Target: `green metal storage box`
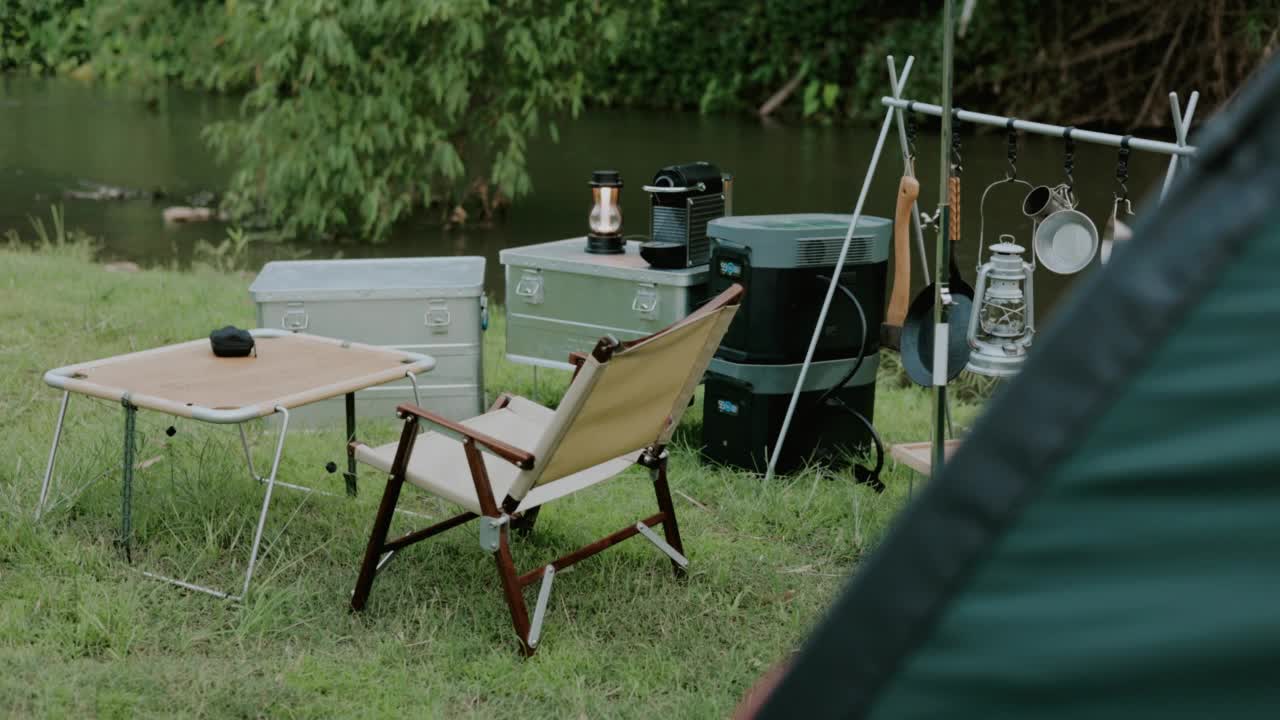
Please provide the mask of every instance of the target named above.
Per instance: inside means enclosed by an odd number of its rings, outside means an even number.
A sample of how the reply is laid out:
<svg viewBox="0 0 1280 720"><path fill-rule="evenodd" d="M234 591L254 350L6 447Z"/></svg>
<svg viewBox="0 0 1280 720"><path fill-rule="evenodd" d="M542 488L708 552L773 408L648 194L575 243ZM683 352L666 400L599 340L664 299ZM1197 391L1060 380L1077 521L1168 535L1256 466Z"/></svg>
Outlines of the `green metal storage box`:
<svg viewBox="0 0 1280 720"><path fill-rule="evenodd" d="M622 341L643 337L688 315L703 298L708 274L706 265L674 270L653 269L639 255L639 242L627 242L625 255L592 255L585 253L586 238L575 238L500 251L500 261L505 269L507 358L513 362L571 370L567 358L571 351L589 351L603 335L612 335Z"/></svg>
<svg viewBox="0 0 1280 720"><path fill-rule="evenodd" d="M427 354L437 359L436 368L418 378L421 405L456 421L483 413L485 406L483 375L483 329L487 322L483 257L420 258L282 261L267 263L249 289L257 308L257 326L286 329ZM356 394L357 413L360 418L392 417L398 404L415 400L408 380L368 389ZM298 408L289 421L305 427L342 426L345 415L342 397Z"/></svg>

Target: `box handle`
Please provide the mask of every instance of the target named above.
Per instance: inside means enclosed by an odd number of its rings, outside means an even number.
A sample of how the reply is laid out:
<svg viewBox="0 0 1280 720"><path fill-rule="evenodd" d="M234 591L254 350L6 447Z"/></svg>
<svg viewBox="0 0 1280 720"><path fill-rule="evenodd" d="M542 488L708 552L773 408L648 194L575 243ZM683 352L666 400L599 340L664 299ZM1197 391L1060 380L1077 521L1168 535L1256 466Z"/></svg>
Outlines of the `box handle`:
<svg viewBox="0 0 1280 720"><path fill-rule="evenodd" d="M655 285L647 283L640 283L632 302L632 310L644 319L655 319L658 313L659 297Z"/></svg>
<svg viewBox="0 0 1280 720"><path fill-rule="evenodd" d="M536 271L525 270L522 275L516 286L515 292L518 297L523 298L526 303L533 305L541 304L544 298L543 285L543 279L540 273Z"/></svg>
<svg viewBox="0 0 1280 720"><path fill-rule="evenodd" d="M441 300L432 300L424 318L424 324L434 332L446 332L448 327L451 323L451 314L447 306L447 301Z"/></svg>
<svg viewBox="0 0 1280 720"><path fill-rule="evenodd" d="M281 324L283 329L295 332L305 330L309 327L309 317L307 312L302 306L302 302L292 302L288 304L288 310L283 314Z"/></svg>

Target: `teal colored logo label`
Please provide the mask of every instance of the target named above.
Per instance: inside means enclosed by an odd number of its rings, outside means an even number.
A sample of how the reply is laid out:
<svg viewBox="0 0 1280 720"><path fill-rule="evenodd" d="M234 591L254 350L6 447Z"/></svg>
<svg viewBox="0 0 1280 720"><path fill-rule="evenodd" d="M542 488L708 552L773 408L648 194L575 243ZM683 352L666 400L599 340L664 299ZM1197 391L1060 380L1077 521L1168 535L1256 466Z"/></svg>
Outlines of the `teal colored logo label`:
<svg viewBox="0 0 1280 720"><path fill-rule="evenodd" d="M741 265L732 261L725 260L719 262L719 271L722 276L732 278L741 278L743 270Z"/></svg>
<svg viewBox="0 0 1280 720"><path fill-rule="evenodd" d="M733 416L737 416L739 413L739 406L731 401L725 400L721 400L717 401L717 409L720 413Z"/></svg>

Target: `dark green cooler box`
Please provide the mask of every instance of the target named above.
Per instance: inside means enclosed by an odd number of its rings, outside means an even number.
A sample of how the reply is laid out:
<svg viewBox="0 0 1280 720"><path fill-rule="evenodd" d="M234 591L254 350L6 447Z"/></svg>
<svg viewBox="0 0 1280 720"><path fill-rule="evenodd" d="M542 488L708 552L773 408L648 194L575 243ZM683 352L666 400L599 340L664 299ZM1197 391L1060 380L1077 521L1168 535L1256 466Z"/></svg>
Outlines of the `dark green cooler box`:
<svg viewBox="0 0 1280 720"><path fill-rule="evenodd" d="M794 388L800 373L801 363L781 365L741 364L717 358L712 360L705 381L702 455L707 461L763 472L768 464L768 453L776 441ZM817 462L844 467L857 455L869 449L871 438L864 425L843 408L817 405L822 395L846 376L856 363L854 359L815 362L810 366L786 444L786 450L776 469L783 474L798 469L808 462ZM873 416L878 355L872 354L864 359L856 374L835 396L871 421Z"/></svg>
<svg viewBox="0 0 1280 720"><path fill-rule="evenodd" d="M790 363L803 361L851 219L850 215L810 213L782 215L734 216L716 219L708 224L708 233L714 241L708 292L713 296L736 282L747 288L743 303L716 356L741 363ZM865 353L873 356L878 349L879 329L883 316L892 221L886 218L865 216L860 219L848 252L841 281L861 305L867 321ZM814 357L815 361L857 356L863 329L856 309L846 294L836 290Z"/></svg>

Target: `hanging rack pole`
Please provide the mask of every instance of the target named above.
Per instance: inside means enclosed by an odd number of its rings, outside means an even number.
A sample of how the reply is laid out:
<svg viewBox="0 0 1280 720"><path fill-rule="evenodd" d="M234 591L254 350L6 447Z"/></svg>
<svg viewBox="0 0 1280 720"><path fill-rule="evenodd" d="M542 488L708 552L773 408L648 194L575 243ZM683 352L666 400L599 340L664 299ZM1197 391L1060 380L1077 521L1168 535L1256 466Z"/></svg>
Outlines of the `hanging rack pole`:
<svg viewBox="0 0 1280 720"><path fill-rule="evenodd" d="M948 271L951 251L950 226L955 208L951 207L949 201L949 186L951 174L950 154L955 110L953 105L954 5L953 0L945 0L943 15L942 105L938 110L941 121L938 208L935 216L937 233L934 276L933 339L933 441L931 456L931 477L939 477L945 462L946 421L948 404L947 390L950 306L953 301L950 292Z"/></svg>
<svg viewBox="0 0 1280 720"><path fill-rule="evenodd" d="M780 432L766 469L765 480L772 480L806 377L818 344L836 288L839 283L850 245L863 209L895 112L887 109L843 243L822 305L811 338ZM904 66L901 81L905 85L914 61L914 56L909 56Z"/></svg>
<svg viewBox="0 0 1280 720"><path fill-rule="evenodd" d="M1198 91L1193 91L1189 99L1185 114L1181 110L1177 92L1170 92L1169 97L1177 144L1182 147L1186 147L1186 141L1199 96ZM1179 165L1179 156L1175 155L1170 158L1160 196L1162 200L1169 190Z"/></svg>
<svg viewBox="0 0 1280 720"><path fill-rule="evenodd" d="M925 287L931 284L930 273L927 266L927 256L924 243L923 228L920 217L918 201L913 200L911 208L912 220L916 242L920 260L918 264L922 274ZM898 132L904 164L904 173L914 178L915 174L904 122L904 112L898 108L895 113ZM891 55L886 58L894 98L901 97L904 83L899 83L894 59Z"/></svg>
<svg viewBox="0 0 1280 720"><path fill-rule="evenodd" d="M1131 149L1176 156L1189 157L1196 153L1196 148L1188 145L1132 137L1128 143ZM1061 138L1066 128L1061 126L1013 118L1014 129L1027 133ZM1005 128L1011 118L959 109L953 113L957 119L974 124ZM1072 130L1072 139L1076 141L1119 147L1124 136L1108 133L1076 129ZM942 108L937 105L911 101L886 96L882 98L882 105L905 110L910 102L913 111L936 117L942 117Z"/></svg>

